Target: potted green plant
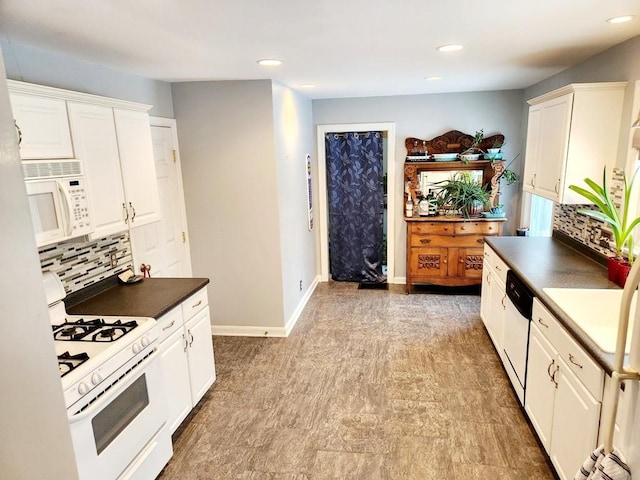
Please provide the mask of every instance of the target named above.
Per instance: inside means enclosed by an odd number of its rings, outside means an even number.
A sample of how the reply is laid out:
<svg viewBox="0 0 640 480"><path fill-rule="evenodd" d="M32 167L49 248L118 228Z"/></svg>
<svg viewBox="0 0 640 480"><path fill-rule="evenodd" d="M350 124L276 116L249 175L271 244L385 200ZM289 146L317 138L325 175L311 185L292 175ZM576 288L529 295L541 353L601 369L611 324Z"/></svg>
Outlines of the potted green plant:
<svg viewBox="0 0 640 480"><path fill-rule="evenodd" d="M465 163L471 160L477 160L481 154L485 153L479 146L482 141L483 141L484 135L483 129L475 132L474 138L471 145L467 149L463 151L460 155L461 160Z"/></svg>
<svg viewBox="0 0 640 480"><path fill-rule="evenodd" d="M599 210L582 209L578 212L590 217L609 224L613 233L615 252L615 256L609 258L608 264L609 274L609 280L614 281L623 287L628 272L634 260L634 249L633 230L640 222L640 217L636 217L632 221L629 217L629 207L632 190L638 170L635 171L629 183L623 171L623 190L624 197L619 210L615 204L607 186L606 171L606 166L603 170L602 185L599 185L590 178L585 178L585 182L591 191L575 185L570 185L569 188L584 197L598 207ZM627 260L623 255L623 248L627 246Z"/></svg>
<svg viewBox="0 0 640 480"><path fill-rule="evenodd" d="M489 192L483 187L481 183L474 180L469 172L456 172L450 179L439 182L436 185L439 190L436 195L436 201L441 208L449 209L449 212L457 213L459 212L465 217L476 217L481 214L489 198Z"/></svg>

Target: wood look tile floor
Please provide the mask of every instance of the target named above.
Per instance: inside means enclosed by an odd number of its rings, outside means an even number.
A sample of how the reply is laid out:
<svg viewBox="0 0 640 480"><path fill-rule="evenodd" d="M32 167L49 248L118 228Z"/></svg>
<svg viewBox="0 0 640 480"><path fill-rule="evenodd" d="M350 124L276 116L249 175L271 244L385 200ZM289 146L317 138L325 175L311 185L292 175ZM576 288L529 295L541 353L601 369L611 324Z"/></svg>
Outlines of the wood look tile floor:
<svg viewBox="0 0 640 480"><path fill-rule="evenodd" d="M174 436L174 455L160 476L160 480L231 479L270 480L314 480L355 479L369 480L492 479L554 479L553 475L510 386L479 316L480 297L476 295L404 294L404 286L391 285L389 290L357 290L357 284L332 282L319 284L289 338L214 337L218 380Z"/></svg>

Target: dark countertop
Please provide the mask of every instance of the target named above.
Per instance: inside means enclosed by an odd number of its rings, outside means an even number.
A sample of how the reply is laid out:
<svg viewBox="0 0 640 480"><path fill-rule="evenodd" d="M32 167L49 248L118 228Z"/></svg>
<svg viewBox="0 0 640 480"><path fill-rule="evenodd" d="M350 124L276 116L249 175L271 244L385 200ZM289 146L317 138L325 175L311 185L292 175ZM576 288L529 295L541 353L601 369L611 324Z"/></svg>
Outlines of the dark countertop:
<svg viewBox="0 0 640 480"><path fill-rule="evenodd" d="M485 241L524 282L539 300L559 321L575 339L610 376L613 370L613 354L602 351L583 331L576 323L571 320L555 302L542 290L549 287L565 288L621 289L614 282L610 282L607 277L607 268L598 261L587 256L557 238L547 237L485 237Z"/></svg>
<svg viewBox="0 0 640 480"><path fill-rule="evenodd" d="M163 315L208 284L209 278L147 278L137 283L128 285L123 285L116 282L105 286L102 290L87 298L72 297L69 303L65 299L65 305L69 314L84 314L114 316L131 316L159 318Z"/></svg>

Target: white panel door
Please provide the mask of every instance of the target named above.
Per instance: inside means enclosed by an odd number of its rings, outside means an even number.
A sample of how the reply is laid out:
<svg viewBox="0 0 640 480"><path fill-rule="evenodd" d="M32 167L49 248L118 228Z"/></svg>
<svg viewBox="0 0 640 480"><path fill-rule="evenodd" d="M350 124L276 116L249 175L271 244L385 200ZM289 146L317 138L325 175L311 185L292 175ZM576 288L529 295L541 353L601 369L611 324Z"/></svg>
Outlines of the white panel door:
<svg viewBox="0 0 640 480"><path fill-rule="evenodd" d="M177 161L177 146L175 142L175 129L170 126L152 126L151 131L156 174L160 203L161 221L138 227L134 225L131 231L131 238L136 269L143 263L151 266L151 272L153 277L188 277L192 276L186 232L186 221L184 213L184 202L181 178Z"/></svg>
<svg viewBox="0 0 640 480"><path fill-rule="evenodd" d="M76 151L84 166L89 192L92 220L96 230L89 236L93 239L127 230L125 199L113 113L111 107L70 102L68 106L74 144Z"/></svg>

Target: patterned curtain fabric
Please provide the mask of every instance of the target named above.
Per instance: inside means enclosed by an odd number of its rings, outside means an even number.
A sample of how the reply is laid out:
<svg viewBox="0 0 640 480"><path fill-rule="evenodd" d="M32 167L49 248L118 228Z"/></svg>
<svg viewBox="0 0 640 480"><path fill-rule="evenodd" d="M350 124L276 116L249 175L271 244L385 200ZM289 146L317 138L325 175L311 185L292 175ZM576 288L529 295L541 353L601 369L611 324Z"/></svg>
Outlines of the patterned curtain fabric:
<svg viewBox="0 0 640 480"><path fill-rule="evenodd" d="M325 140L327 167L327 180L329 216L329 248L330 272L333 280L358 282L365 281L382 282L387 281L382 274L383 216L384 201L383 192L383 140L381 132L350 132L348 133L327 133Z"/></svg>

